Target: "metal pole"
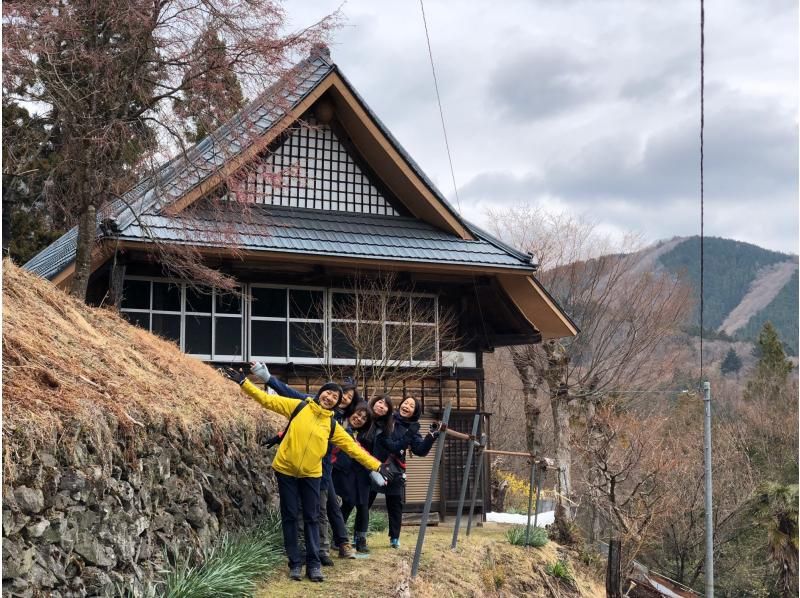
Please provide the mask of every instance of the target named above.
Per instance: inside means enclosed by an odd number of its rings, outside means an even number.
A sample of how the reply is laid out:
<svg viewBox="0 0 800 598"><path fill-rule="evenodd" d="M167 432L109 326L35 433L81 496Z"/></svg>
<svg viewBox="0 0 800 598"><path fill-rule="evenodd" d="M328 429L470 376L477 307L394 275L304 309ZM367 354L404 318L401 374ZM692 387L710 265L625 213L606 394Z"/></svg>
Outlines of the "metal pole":
<svg viewBox="0 0 800 598"><path fill-rule="evenodd" d="M459 532L462 513L468 485L475 445L478 443L474 440L477 436L480 422L480 414L476 413L474 417L471 436L472 438L469 442L468 452L464 470L457 511L456 518L451 546L451 550L455 550Z"/></svg>
<svg viewBox="0 0 800 598"><path fill-rule="evenodd" d="M705 537L706 543L705 566L705 594L707 598L714 598L714 581L713 524L712 483L711 442L711 397L710 382L706 381L703 383L704 393L704 457L705 479Z"/></svg>
<svg viewBox="0 0 800 598"><path fill-rule="evenodd" d="M418 570L428 520L440 463L445 443L446 430L439 435L427 493L425 504L420 523L420 527L412 566L411 577L416 577ZM448 403L443 414L442 423L445 427L448 423L452 405Z"/></svg>
<svg viewBox="0 0 800 598"><path fill-rule="evenodd" d="M539 473L536 489L536 495L534 511L534 521L533 528L537 527L540 496L541 487L543 483L543 478L546 474L546 469L543 467Z"/></svg>
<svg viewBox="0 0 800 598"><path fill-rule="evenodd" d="M531 524L531 517L533 494L533 489L535 484L538 471L536 460L532 458L531 461L531 471L528 502L527 522L525 538L525 546L528 546Z"/></svg>
<svg viewBox="0 0 800 598"><path fill-rule="evenodd" d="M478 489L480 486L483 470L485 466L484 459L484 451L482 448L477 457L478 462L478 466L474 485L470 505L466 535L469 536L471 531L473 516L476 503ZM481 439L481 447L485 446L486 442L486 435L484 434ZM485 503L483 506L485 512Z"/></svg>

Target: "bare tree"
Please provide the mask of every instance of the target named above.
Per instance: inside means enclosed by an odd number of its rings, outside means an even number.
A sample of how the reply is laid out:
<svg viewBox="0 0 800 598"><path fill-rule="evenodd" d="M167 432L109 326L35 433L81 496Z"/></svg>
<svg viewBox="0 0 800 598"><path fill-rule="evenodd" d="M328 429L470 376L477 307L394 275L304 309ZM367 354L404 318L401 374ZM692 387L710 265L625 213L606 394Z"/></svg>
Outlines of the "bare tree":
<svg viewBox="0 0 800 598"><path fill-rule="evenodd" d="M329 312L331 335L330 344L325 333L320 337L319 328L309 328L304 331L304 344L314 348L317 355L329 355L323 366L329 379L341 379L348 375L363 382L365 393L382 392L389 393L408 382L416 382L441 368L441 348L455 345L458 320L455 314L439 305L434 296L415 292L413 288L400 286L394 273L382 273L373 276L358 274L339 291L334 292Z"/></svg>
<svg viewBox="0 0 800 598"><path fill-rule="evenodd" d="M665 424L665 418L657 416L643 417L641 413L632 412L625 403L608 401L596 410L578 444L579 450L587 465L581 482L592 506L610 526L609 551L607 579L607 596L622 597L621 580L629 573L632 563L657 526L657 521L670 505L669 473L674 466L675 454L668 449L665 435L661 431Z"/></svg>
<svg viewBox="0 0 800 598"><path fill-rule="evenodd" d="M173 109L175 103L186 99L186 93L196 91L201 81L217 81L215 70L236 75L250 97L280 80L283 86L271 101L280 110L294 79L291 67L300 53L308 53L335 24L336 18L327 18L307 29L283 34L287 20L278 2L271 0L232 2L225 0L165 0L153 3L142 0L71 1L49 0L21 0L3 5L4 95L39 107L61 136L60 159L50 178L47 197L78 224L77 254L71 293L84 299L91 267L96 227L105 207L131 185L135 179L165 157L186 154L181 133L183 129ZM211 284L231 285L208 268L189 250L177 257L179 269L192 270L194 277L207 275ZM213 45L197 43L211 29L225 46L224 59ZM234 94L218 94L214 97L237 101ZM224 165L227 156L221 154L215 163ZM249 131L237 143L247 145ZM207 53L217 51L212 61Z"/></svg>
<svg viewBox="0 0 800 598"><path fill-rule="evenodd" d="M552 412L555 455L559 470L557 484L561 496L572 497L572 433L570 421L572 415L584 413L590 420L597 405L609 394L621 388L644 390L656 387L663 378L662 372L669 371L669 356L660 351L662 344L673 335L684 321L691 306L688 286L666 273L656 274L638 267L637 242L631 238L615 243L600 235L592 224L563 214L551 214L535 208L522 206L488 214L497 234L535 257L541 267L536 275L580 328L580 333L573 339L551 339L539 345L511 348L512 359L524 390L528 446L534 452L541 450L540 398L543 394ZM561 502L556 508L557 520L572 518Z"/></svg>

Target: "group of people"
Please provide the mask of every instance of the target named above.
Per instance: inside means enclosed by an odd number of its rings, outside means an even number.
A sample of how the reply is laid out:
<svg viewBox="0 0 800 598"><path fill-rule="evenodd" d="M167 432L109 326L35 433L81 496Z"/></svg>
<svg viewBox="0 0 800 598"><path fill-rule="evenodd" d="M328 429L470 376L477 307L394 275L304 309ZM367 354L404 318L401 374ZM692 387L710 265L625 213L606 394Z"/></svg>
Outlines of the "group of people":
<svg viewBox="0 0 800 598"><path fill-rule="evenodd" d="M280 445L272 463L277 478L284 546L288 559L290 579L301 580L303 563L309 580L323 582L322 565L333 566L330 549L338 550L339 558L356 558L356 552L368 554L367 535L370 509L379 493L384 494L389 521L390 547L399 548L405 489L405 470L407 452L423 457L429 453L440 431L440 424L434 422L424 437L420 432L421 402L415 397L405 397L396 410L390 397L379 393L367 401L361 398L354 382L347 379L342 385L327 381L313 396L297 391L270 374L265 363L252 362L249 374L262 380L277 394L265 392L252 383L241 370L223 367L222 372L265 408L287 417L289 421L284 431L268 443ZM355 510L354 537L352 544L345 524ZM301 523L305 546L305 558L301 553L298 540Z"/></svg>

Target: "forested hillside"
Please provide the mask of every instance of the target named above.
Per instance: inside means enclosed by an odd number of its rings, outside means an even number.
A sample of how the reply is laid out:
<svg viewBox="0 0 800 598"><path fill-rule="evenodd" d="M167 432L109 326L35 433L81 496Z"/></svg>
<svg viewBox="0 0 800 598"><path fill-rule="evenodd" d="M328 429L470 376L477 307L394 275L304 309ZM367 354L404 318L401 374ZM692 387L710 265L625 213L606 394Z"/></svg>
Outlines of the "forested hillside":
<svg viewBox="0 0 800 598"><path fill-rule="evenodd" d="M797 256L771 251L748 243L712 237L705 239L704 248L705 258L704 329L718 331L726 322L725 330L732 331L735 338L742 340L754 340L765 322L772 321L791 354L798 355L798 291ZM683 275L698 291L700 283L700 237L690 237L658 257L657 263L673 273ZM730 325L726 320L737 308L743 313L740 322ZM695 324L699 326L699 303L695 306L693 318ZM747 303L753 303L751 309L747 310ZM759 299L766 305L760 308ZM780 271L781 264L786 266Z"/></svg>

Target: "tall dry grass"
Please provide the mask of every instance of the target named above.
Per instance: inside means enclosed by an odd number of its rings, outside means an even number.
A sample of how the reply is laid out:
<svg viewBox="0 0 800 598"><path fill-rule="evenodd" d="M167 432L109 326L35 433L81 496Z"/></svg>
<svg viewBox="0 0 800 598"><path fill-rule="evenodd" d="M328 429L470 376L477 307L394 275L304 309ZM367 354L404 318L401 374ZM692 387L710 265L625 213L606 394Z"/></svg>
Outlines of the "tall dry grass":
<svg viewBox="0 0 800 598"><path fill-rule="evenodd" d="M148 428L173 429L189 443L210 437L219 439L228 431L254 439L259 428L280 426L286 420L264 410L208 365L182 354L178 347L130 324L110 309L89 307L75 300L49 282L34 276L5 260L3 264L3 299L2 364L4 471L9 474L15 463L42 445L62 444L74 435L94 436L98 445L113 441L113 435Z"/></svg>

